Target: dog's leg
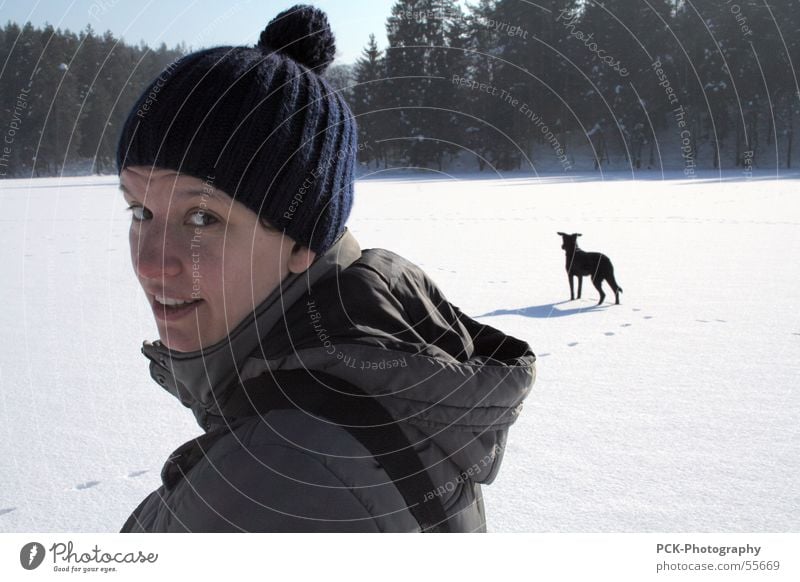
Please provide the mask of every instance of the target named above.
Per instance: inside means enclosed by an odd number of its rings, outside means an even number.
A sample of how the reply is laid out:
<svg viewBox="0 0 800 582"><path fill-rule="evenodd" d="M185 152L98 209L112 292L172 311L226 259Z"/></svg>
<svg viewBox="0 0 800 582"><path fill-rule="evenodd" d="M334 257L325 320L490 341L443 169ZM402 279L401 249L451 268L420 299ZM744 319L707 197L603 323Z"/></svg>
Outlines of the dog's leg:
<svg viewBox="0 0 800 582"><path fill-rule="evenodd" d="M582 290L582 276L578 276L578 292L577 296L579 300L581 298Z"/></svg>
<svg viewBox="0 0 800 582"><path fill-rule="evenodd" d="M572 275L568 273L568 278L570 289L570 300L574 300L575 299L574 294L574 286L573 275Z"/></svg>
<svg viewBox="0 0 800 582"><path fill-rule="evenodd" d="M592 282L598 291L600 295L600 299L597 305L600 305L604 302L605 294L602 289L602 280L599 276L592 279Z"/></svg>
<svg viewBox="0 0 800 582"><path fill-rule="evenodd" d="M614 291L615 295L615 303L619 305L619 294L622 290L616 281L613 271L613 267L611 267L609 276L607 278L608 283Z"/></svg>

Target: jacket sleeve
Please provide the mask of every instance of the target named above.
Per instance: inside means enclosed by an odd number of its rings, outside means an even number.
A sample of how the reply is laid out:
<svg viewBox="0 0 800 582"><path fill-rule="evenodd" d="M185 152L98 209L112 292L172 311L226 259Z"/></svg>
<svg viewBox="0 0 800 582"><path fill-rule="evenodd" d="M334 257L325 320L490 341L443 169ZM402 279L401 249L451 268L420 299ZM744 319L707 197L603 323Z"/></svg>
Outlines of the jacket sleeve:
<svg viewBox="0 0 800 582"><path fill-rule="evenodd" d="M185 530L196 532L376 532L380 530L368 507L317 457L291 446L275 444L263 444L252 447L234 449L220 459L205 464L187 476L186 494L179 512L183 517Z"/></svg>

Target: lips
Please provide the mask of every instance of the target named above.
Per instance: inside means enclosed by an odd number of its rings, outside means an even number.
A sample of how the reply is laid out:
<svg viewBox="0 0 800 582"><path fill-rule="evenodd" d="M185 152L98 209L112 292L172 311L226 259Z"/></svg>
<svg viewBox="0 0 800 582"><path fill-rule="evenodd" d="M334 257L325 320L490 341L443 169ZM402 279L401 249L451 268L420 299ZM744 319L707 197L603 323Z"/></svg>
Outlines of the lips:
<svg viewBox="0 0 800 582"><path fill-rule="evenodd" d="M170 297L166 297L158 295L155 295L155 300L157 303L169 306L180 306L186 304L192 303L200 299L179 299Z"/></svg>
<svg viewBox="0 0 800 582"><path fill-rule="evenodd" d="M165 321L173 321L183 318L196 310L204 301L201 299L181 299L166 297L159 295L150 295L151 305L156 318Z"/></svg>

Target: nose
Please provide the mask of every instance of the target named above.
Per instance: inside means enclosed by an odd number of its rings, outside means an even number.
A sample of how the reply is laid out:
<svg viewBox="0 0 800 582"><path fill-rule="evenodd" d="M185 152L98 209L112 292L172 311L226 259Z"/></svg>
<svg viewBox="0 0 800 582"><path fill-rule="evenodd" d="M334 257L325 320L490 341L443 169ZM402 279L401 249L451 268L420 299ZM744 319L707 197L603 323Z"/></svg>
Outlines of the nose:
<svg viewBox="0 0 800 582"><path fill-rule="evenodd" d="M130 232L130 238L131 258L134 270L140 280L146 279L158 282L165 278L174 277L180 274L183 270L181 254L187 252L182 247L177 239L163 223L157 224L155 220L150 220L139 228Z"/></svg>

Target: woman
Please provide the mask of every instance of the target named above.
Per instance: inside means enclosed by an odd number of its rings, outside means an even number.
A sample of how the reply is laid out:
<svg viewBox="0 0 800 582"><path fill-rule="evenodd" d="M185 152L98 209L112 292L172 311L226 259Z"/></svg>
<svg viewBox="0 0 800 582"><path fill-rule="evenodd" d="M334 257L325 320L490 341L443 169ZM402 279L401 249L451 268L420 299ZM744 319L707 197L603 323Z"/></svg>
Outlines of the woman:
<svg viewBox="0 0 800 582"><path fill-rule="evenodd" d="M269 23L256 47L219 47L190 54L168 67L142 94L123 127L117 157L121 188L131 211L130 244L134 271L152 306L161 340L143 343L153 378L191 410L206 433L178 448L162 468L162 486L143 501L123 526L122 532L317 531L486 531L480 484L490 484L499 469L507 433L533 383L535 358L527 344L464 316L418 267L386 249L362 250L345 226L352 203L357 124L344 100L320 77L336 51L325 13L308 6L294 6Z"/></svg>

